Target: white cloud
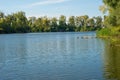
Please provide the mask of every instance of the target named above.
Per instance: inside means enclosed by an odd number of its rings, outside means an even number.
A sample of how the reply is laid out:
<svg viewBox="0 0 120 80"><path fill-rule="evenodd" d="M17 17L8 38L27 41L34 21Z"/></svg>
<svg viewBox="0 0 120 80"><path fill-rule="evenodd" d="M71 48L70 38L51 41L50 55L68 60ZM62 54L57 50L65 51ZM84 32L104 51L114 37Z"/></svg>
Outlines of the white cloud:
<svg viewBox="0 0 120 80"><path fill-rule="evenodd" d="M37 6L46 5L52 4L61 3L68 1L71 1L69 0L47 0L43 1L37 2L27 5L26 7L28 8Z"/></svg>

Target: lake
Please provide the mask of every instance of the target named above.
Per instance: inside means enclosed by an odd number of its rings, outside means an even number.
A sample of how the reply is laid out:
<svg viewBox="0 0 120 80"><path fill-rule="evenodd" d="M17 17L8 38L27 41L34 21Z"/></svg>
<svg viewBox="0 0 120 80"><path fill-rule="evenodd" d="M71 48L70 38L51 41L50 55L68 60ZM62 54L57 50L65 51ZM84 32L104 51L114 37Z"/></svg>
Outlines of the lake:
<svg viewBox="0 0 120 80"><path fill-rule="evenodd" d="M0 80L120 80L120 48L116 46L117 47L111 47L107 46L109 45L108 41L103 40L103 39L96 38L92 38L86 39L80 37L85 36L91 36L95 37L97 33L93 32L66 32L60 33L55 32L57 33L38 33L18 34L1 34L0 37Z"/></svg>

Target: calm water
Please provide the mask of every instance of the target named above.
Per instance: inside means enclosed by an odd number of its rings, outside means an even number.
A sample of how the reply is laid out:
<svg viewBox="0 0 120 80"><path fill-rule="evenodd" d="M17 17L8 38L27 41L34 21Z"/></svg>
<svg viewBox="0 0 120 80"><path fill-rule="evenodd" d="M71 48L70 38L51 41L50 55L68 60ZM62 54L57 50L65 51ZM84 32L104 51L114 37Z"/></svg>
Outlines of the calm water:
<svg viewBox="0 0 120 80"><path fill-rule="evenodd" d="M0 80L109 80L107 79L119 80L120 78L119 73L120 75L120 53L119 55L120 50L118 48L114 48L106 47L107 46L105 41L101 39L96 38L86 39L82 39L79 37L88 35L91 36L95 36L95 32L89 32L87 33L46 33L16 34L4 34L0 35Z"/></svg>

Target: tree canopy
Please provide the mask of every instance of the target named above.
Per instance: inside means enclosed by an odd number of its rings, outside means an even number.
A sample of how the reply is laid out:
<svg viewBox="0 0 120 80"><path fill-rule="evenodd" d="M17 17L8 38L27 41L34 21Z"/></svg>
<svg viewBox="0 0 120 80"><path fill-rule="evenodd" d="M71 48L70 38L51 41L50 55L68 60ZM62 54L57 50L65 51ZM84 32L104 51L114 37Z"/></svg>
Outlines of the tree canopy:
<svg viewBox="0 0 120 80"><path fill-rule="evenodd" d="M104 25L109 26L120 26L120 0L103 0L104 3L107 7L109 14L105 19L105 23L107 23Z"/></svg>
<svg viewBox="0 0 120 80"><path fill-rule="evenodd" d="M91 18L90 19L88 15L78 16L71 16L67 18L65 17L67 16L62 15L58 18L54 17L50 18L46 16L37 18L35 17L31 17L27 18L25 14L25 12L21 11L19 11L19 12L11 14L6 15L2 12L0 12L0 33L20 33L37 32L73 32L77 31L75 32L84 31L94 31L99 29L102 28L102 18L99 16Z"/></svg>

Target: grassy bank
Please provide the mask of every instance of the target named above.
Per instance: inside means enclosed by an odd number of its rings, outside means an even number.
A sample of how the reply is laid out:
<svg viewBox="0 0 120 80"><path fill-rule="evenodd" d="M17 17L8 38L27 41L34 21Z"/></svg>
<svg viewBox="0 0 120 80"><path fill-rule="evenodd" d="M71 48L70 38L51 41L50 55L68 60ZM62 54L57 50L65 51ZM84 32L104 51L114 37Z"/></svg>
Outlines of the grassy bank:
<svg viewBox="0 0 120 80"><path fill-rule="evenodd" d="M111 27L107 28L104 28L98 31L97 32L97 37L104 38L104 39L108 39L110 41L111 45L120 46L120 27Z"/></svg>
<svg viewBox="0 0 120 80"><path fill-rule="evenodd" d="M113 39L113 37L118 38L120 38L120 27L107 27L109 28L104 28L98 31L97 32L97 36L100 37L104 38L108 38L112 37Z"/></svg>

